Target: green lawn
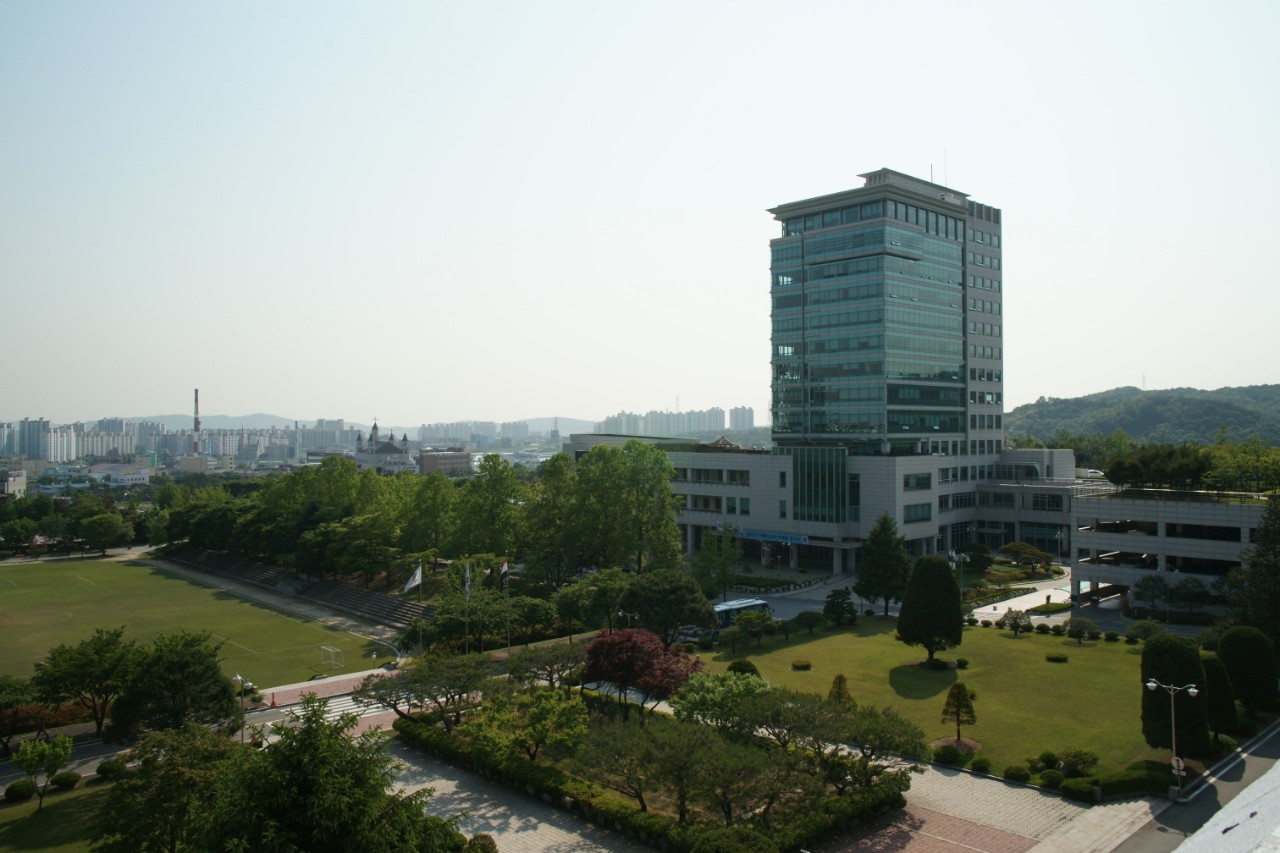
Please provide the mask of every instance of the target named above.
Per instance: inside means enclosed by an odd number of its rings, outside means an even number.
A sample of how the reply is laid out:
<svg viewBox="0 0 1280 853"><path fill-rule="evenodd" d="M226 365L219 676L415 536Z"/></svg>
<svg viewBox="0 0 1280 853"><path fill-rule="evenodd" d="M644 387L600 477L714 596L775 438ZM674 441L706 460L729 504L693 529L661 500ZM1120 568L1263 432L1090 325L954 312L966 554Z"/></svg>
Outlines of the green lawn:
<svg viewBox="0 0 1280 853"><path fill-rule="evenodd" d="M45 853L77 853L89 850L88 831L105 798L108 788L95 785L87 788L82 786L70 792L56 793L52 790L46 795L43 809L37 814L37 799L18 805L0 804L0 852L15 851L41 851Z"/></svg>
<svg viewBox="0 0 1280 853"><path fill-rule="evenodd" d="M144 643L157 634L181 630L208 630L223 640L223 669L229 676L239 673L263 687L302 682L317 674L334 674L371 668L373 653L385 660L391 653L386 646L182 579L137 563L89 560L28 563L0 563L0 673L28 676L50 648L61 643L72 644L90 635L95 628L126 626L126 637ZM340 648L345 666L321 666L321 645Z"/></svg>
<svg viewBox="0 0 1280 853"><path fill-rule="evenodd" d="M863 617L853 631L793 635L790 645L780 638L765 641L761 647L739 644L739 657L749 657L772 684L826 694L836 673L846 674L851 693L860 704L892 707L921 727L929 740L955 735L955 728L939 721L949 687L959 679L976 691L977 724L964 727L963 735L980 741L995 773L1043 752L1073 746L1094 750L1101 756L1100 773L1123 769L1134 761L1168 753L1146 747L1140 727L1140 647L1101 641L1078 645L1074 639L1027 634L1015 640L1010 632L980 627L966 628L962 645L939 656L947 660L965 656L970 662L967 670L932 671L915 665L926 656L920 647L908 647L894 640L895 621ZM702 655L708 671L722 672L733 657L725 651ZM811 671L792 671L791 662L798 658L812 661ZM1046 653L1068 654L1069 663L1048 663Z"/></svg>

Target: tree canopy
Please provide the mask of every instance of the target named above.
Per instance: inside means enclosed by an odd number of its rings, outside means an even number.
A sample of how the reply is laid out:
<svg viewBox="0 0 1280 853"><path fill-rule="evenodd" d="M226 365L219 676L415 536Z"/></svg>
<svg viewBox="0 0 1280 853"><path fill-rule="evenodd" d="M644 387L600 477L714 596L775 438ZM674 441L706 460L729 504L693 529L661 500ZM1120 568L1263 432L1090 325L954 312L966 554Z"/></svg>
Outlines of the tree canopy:
<svg viewBox="0 0 1280 853"><path fill-rule="evenodd" d="M898 621L898 633L903 643L925 647L929 661L934 658L935 653L960 644L963 636L963 617L960 592L948 561L940 555L927 555L919 558L913 568L904 593Z"/></svg>
<svg viewBox="0 0 1280 853"><path fill-rule="evenodd" d="M892 601L901 601L911 568L910 556L906 550L894 519L886 513L876 520L865 541L857 551L856 564L856 579L853 589L861 597L872 601L883 600L885 616Z"/></svg>

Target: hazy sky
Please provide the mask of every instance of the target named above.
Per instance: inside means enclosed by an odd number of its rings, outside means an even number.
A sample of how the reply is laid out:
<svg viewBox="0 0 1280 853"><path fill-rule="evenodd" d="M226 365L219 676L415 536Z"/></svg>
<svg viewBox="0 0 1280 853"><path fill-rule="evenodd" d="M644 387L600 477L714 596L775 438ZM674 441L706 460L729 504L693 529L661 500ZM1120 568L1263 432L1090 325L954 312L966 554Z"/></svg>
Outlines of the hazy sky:
<svg viewBox="0 0 1280 853"><path fill-rule="evenodd" d="M196 386L205 412L404 423L559 416L599 419L616 412L750 406L766 421L770 383L768 241L779 232L766 207L862 185L857 174L885 166L938 181L1004 210L1006 406L1129 385L1214 387L1278 382L1280 139L1280 4L1272 2L727 2L20 2L0 3L0 421L43 416L55 421L187 411Z"/></svg>

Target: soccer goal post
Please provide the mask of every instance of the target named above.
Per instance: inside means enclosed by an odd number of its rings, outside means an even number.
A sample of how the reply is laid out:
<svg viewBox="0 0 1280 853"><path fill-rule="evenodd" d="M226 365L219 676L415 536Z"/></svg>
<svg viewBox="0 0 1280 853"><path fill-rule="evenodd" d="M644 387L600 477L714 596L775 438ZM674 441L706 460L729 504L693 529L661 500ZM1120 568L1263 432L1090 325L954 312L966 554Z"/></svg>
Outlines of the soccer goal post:
<svg viewBox="0 0 1280 853"><path fill-rule="evenodd" d="M342 650L336 647L325 645L321 645L321 667L327 667L340 668L345 666Z"/></svg>

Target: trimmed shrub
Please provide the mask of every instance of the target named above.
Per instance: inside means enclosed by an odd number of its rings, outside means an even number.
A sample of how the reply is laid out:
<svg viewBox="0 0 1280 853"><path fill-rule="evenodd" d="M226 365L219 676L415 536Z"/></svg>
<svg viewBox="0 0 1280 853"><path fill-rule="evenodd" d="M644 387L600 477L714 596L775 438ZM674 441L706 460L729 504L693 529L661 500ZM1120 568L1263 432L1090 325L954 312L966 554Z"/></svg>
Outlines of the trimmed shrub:
<svg viewBox="0 0 1280 853"><path fill-rule="evenodd" d="M57 789L65 791L74 788L80 781L82 777L77 771L65 770L56 774L49 780L51 785Z"/></svg>
<svg viewBox="0 0 1280 853"><path fill-rule="evenodd" d="M1093 786L1096 780L1091 778L1064 779L1059 788L1060 793L1069 798L1085 802L1093 802Z"/></svg>
<svg viewBox="0 0 1280 853"><path fill-rule="evenodd" d="M872 617L876 615L876 611L872 608L866 608L864 611L864 615L868 617Z"/></svg>
<svg viewBox="0 0 1280 853"><path fill-rule="evenodd" d="M1095 641L1099 640L1102 636L1102 632L1097 629L1093 629L1086 632L1086 639L1091 641Z"/></svg>
<svg viewBox="0 0 1280 853"><path fill-rule="evenodd" d="M991 619L984 619L980 621L981 627L988 628L992 627L993 623Z"/></svg>
<svg viewBox="0 0 1280 853"><path fill-rule="evenodd" d="M1039 780L1040 786L1052 790L1058 790L1064 781L1064 777L1062 773L1053 769L1046 769L1040 773Z"/></svg>
<svg viewBox="0 0 1280 853"><path fill-rule="evenodd" d="M1010 781L1026 783L1030 780L1030 771L1025 767L1018 765L1011 765L1004 770L1003 778Z"/></svg>
<svg viewBox="0 0 1280 853"><path fill-rule="evenodd" d="M728 672L740 673L758 677L760 677L759 671L756 665L748 659L743 658L731 662L727 668Z"/></svg>
<svg viewBox="0 0 1280 853"><path fill-rule="evenodd" d="M1086 749L1068 747L1058 751L1059 765L1066 775L1070 777L1081 777L1090 775L1097 766L1100 760L1098 754Z"/></svg>
<svg viewBox="0 0 1280 853"><path fill-rule="evenodd" d="M972 771L976 773L983 774L989 773L991 764L990 760L985 757L976 757L971 761L969 766Z"/></svg>
<svg viewBox="0 0 1280 853"><path fill-rule="evenodd" d="M932 670L939 671L947 670L951 668L950 662L937 658L931 658L922 663L928 668Z"/></svg>
<svg viewBox="0 0 1280 853"><path fill-rule="evenodd" d="M683 647L684 653L691 655L697 652L697 645L692 642L686 642Z"/></svg>
<svg viewBox="0 0 1280 853"><path fill-rule="evenodd" d="M34 783L29 779L24 778L16 781L7 786L4 793L6 802L15 803L26 802L35 796L36 790Z"/></svg>
<svg viewBox="0 0 1280 853"><path fill-rule="evenodd" d="M959 749L953 744L945 744L934 750L934 761L938 763L950 765L958 765L963 763L963 756Z"/></svg>
<svg viewBox="0 0 1280 853"><path fill-rule="evenodd" d="M1036 634L1046 635L1050 632L1050 628L1048 624L1044 623L1040 623L1035 626L1034 630Z"/></svg>
<svg viewBox="0 0 1280 853"><path fill-rule="evenodd" d="M730 827L721 827L704 832L692 849L691 853L737 853L748 850L763 853L779 853L779 848L772 840L753 829L742 825Z"/></svg>
<svg viewBox="0 0 1280 853"><path fill-rule="evenodd" d="M975 626L979 624L979 620L975 617L969 616L971 617L966 617L965 622L968 626Z"/></svg>
<svg viewBox="0 0 1280 853"><path fill-rule="evenodd" d="M1039 755L1038 759L1041 766L1048 769L1057 769L1059 762L1057 754L1052 751L1046 750Z"/></svg>
<svg viewBox="0 0 1280 853"><path fill-rule="evenodd" d="M1007 621L1003 618L994 621L994 626L998 629L1003 630L1007 628Z"/></svg>
<svg viewBox="0 0 1280 853"><path fill-rule="evenodd" d="M1164 632L1165 630L1161 624L1151 619L1143 619L1131 623L1126 630L1125 635L1127 641L1130 637L1139 640L1145 640L1155 634Z"/></svg>
<svg viewBox="0 0 1280 853"><path fill-rule="evenodd" d="M1132 636L1126 636L1124 640L1125 644L1131 645L1135 645L1139 643L1139 638Z"/></svg>
<svg viewBox="0 0 1280 853"><path fill-rule="evenodd" d="M1066 663L1070 660L1066 654L1052 653L1045 656L1045 661L1052 663Z"/></svg>
<svg viewBox="0 0 1280 853"><path fill-rule="evenodd" d="M809 671L812 667L812 661L800 659L792 660L791 667L792 671Z"/></svg>
<svg viewBox="0 0 1280 853"><path fill-rule="evenodd" d="M469 839L463 849L463 853L499 853L499 848L493 837L485 833L479 833Z"/></svg>
<svg viewBox="0 0 1280 853"><path fill-rule="evenodd" d="M1121 638L1118 632L1113 630L1109 630L1104 633L1104 638L1106 642L1116 642Z"/></svg>
<svg viewBox="0 0 1280 853"><path fill-rule="evenodd" d="M128 770L126 762L117 758L113 758L102 761L98 766L96 771L98 778L107 781L115 781L128 774Z"/></svg>
<svg viewBox="0 0 1280 853"><path fill-rule="evenodd" d="M967 669L969 665L969 659L961 657L957 657L955 663L958 670Z"/></svg>
<svg viewBox="0 0 1280 853"><path fill-rule="evenodd" d="M1060 624L1055 624L1050 627L1051 633L1055 636L1062 636L1066 633L1066 629L1064 625Z"/></svg>

